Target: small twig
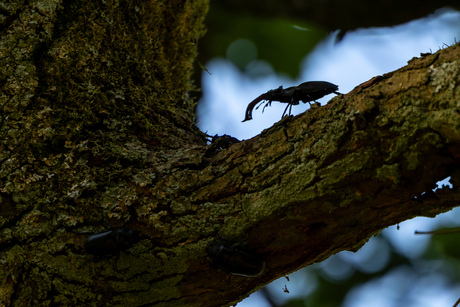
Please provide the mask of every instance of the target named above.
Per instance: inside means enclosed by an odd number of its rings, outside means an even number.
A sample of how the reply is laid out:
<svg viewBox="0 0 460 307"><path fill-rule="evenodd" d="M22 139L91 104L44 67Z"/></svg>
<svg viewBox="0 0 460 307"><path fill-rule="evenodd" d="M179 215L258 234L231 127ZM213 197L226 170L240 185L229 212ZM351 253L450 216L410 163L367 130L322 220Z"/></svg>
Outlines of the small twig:
<svg viewBox="0 0 460 307"><path fill-rule="evenodd" d="M456 233L460 232L460 227L456 227L456 228L443 229L431 231L415 231L415 234L431 234L435 235L442 234L447 234Z"/></svg>

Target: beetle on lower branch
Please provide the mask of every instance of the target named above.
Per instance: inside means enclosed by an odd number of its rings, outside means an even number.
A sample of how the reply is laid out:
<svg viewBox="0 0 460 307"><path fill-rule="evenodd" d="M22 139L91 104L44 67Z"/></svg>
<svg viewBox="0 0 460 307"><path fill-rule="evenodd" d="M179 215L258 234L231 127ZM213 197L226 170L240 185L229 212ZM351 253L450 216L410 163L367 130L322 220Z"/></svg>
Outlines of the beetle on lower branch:
<svg viewBox="0 0 460 307"><path fill-rule="evenodd" d="M338 91L338 86L329 82L323 81L308 81L310 82L305 82L297 86L291 87L284 89L281 85L279 88L271 90L261 95L252 101L247 107L244 121L252 120L252 112L255 106L260 102L262 102L255 108L258 109L263 103L263 101L269 101L265 104L264 108L270 105L272 101L277 101L288 104L282 115L282 119L289 107L289 116L291 112L292 105L298 105L300 101L311 104L310 102L318 99L331 93L340 94Z"/></svg>
<svg viewBox="0 0 460 307"><path fill-rule="evenodd" d="M261 274L265 268L265 262L258 256L247 252L236 247L227 242L211 243L208 248L208 254L212 259L212 264L227 270L232 274L247 277L255 277Z"/></svg>
<svg viewBox="0 0 460 307"><path fill-rule="evenodd" d="M117 254L121 251L127 250L132 247L135 243L139 242L142 236L142 233L136 230L131 229L123 227L121 227L109 231L98 233L92 235L86 240L85 244L85 248L88 253L99 256L112 255Z"/></svg>

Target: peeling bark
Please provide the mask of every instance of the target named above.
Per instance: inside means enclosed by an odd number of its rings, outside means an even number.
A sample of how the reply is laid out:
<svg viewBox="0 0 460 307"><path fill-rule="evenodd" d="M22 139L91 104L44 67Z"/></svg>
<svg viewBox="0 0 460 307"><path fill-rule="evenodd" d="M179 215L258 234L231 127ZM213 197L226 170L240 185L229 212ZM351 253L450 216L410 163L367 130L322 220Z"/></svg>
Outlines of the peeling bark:
<svg viewBox="0 0 460 307"><path fill-rule="evenodd" d="M193 123L192 103L187 98L196 39L201 35L206 4L174 1L167 5L162 2L95 2L91 8L88 2L35 1L22 6L3 8L1 59L0 186L1 213L0 218L0 303L15 306L45 305L202 306L222 306L234 304L272 280L343 250L357 250L371 237L386 227L416 216L433 216L451 209L459 204L460 110L459 68L460 46L456 45L409 62L407 66L364 83L346 95L335 97L326 105L292 118L286 118L250 140L211 150ZM224 236L264 259L268 268L256 279L230 275L223 269L213 267L206 253L206 246ZM126 223L126 227L140 230L146 238L118 256L94 257L85 251L84 242L91 235ZM453 187L430 192L437 181L451 175Z"/></svg>

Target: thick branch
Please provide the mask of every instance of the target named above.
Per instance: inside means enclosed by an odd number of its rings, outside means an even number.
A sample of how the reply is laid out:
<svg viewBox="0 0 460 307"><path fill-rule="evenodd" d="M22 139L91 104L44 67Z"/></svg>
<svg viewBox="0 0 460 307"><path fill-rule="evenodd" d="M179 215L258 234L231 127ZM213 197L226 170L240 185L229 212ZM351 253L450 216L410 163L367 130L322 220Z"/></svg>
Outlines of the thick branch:
<svg viewBox="0 0 460 307"><path fill-rule="evenodd" d="M454 46L435 54L413 60L405 67L392 73L377 77L357 87L347 95L335 98L325 106L311 110L291 120L285 119L253 139L231 146L208 161L197 158L194 164L199 170L185 170L163 180L165 186L174 182L177 188L173 193L189 195L191 210L196 212L190 228L196 230L183 237L192 240L209 234L210 226L200 226L205 220L214 225L215 234L224 235L246 245L266 260L267 266L265 274L255 279L230 276L228 282L221 282L227 273L215 270L207 263L200 262L202 270L209 270L205 276L210 282L203 282L200 275L193 274L186 278L181 291L191 295L201 291L200 301L222 303L228 299L237 300L245 289L252 290L263 284L306 265L322 260L342 250L357 250L372 236L386 227L420 215L433 216L458 206L459 192L460 123L458 109L460 46ZM452 175L454 188L431 193L437 181ZM183 224L186 219L179 218L176 222ZM168 232L179 226L173 223ZM200 247L198 252L206 246L197 242ZM168 237L166 231L161 238Z"/></svg>

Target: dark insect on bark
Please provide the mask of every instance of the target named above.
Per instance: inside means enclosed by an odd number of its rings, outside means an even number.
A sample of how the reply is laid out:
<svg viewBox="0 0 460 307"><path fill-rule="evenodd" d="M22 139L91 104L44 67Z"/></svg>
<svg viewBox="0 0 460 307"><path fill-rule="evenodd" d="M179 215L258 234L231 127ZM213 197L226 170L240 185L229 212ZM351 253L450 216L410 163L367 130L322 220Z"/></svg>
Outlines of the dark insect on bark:
<svg viewBox="0 0 460 307"><path fill-rule="evenodd" d="M247 277L255 277L261 274L265 268L265 262L258 256L247 252L233 246L226 242L212 243L208 248L208 254L212 259L212 264L227 270L232 274Z"/></svg>
<svg viewBox="0 0 460 307"><path fill-rule="evenodd" d="M282 86L276 89L271 90L261 95L252 101L247 107L244 121L252 120L252 112L255 106L260 102L262 102L255 108L258 109L263 103L263 101L268 101L265 105L263 109L271 104L272 101L277 101L288 104L282 115L282 119L289 107L289 116L291 112L292 105L298 105L300 100L305 103L309 103L323 97L324 96L332 93L339 94L337 85L324 81L311 81L309 82L305 82L297 86L284 89Z"/></svg>
<svg viewBox="0 0 460 307"><path fill-rule="evenodd" d="M205 155L206 157L210 157L216 154L219 150L223 149L227 149L233 144L240 142L239 140L229 135L223 134L225 135L220 136L216 135L212 137L211 143L207 150L206 149Z"/></svg>
<svg viewBox="0 0 460 307"><path fill-rule="evenodd" d="M121 250L122 251L126 250L132 247L135 243L139 242L142 236L142 233L136 230L121 227L116 229L91 235L85 242L85 248L88 253L99 256L112 255L118 254Z"/></svg>

